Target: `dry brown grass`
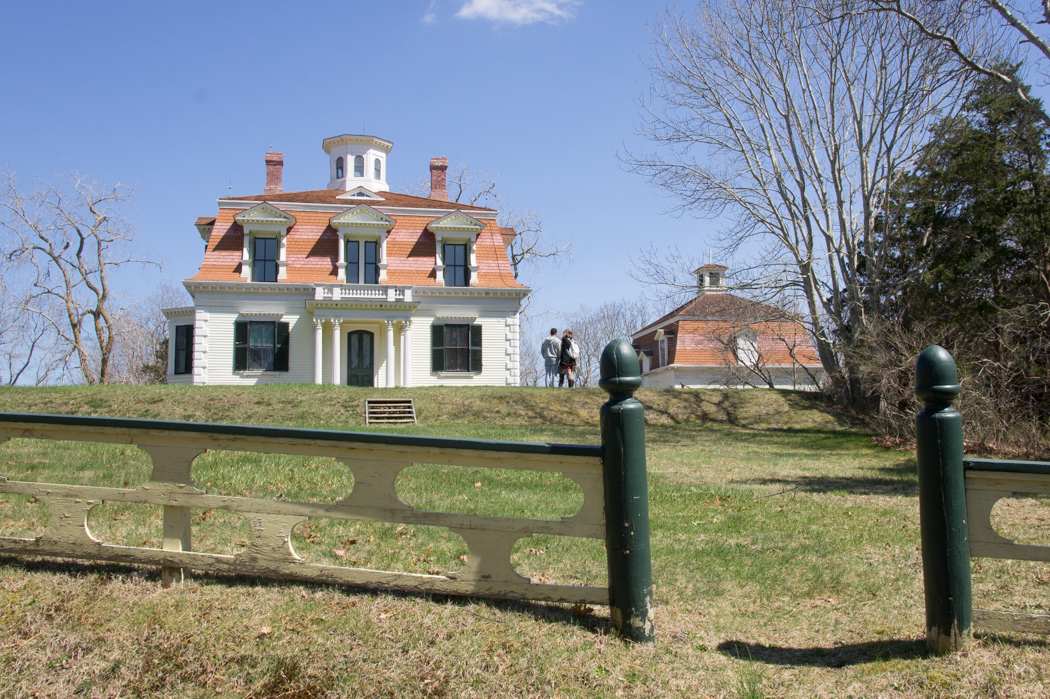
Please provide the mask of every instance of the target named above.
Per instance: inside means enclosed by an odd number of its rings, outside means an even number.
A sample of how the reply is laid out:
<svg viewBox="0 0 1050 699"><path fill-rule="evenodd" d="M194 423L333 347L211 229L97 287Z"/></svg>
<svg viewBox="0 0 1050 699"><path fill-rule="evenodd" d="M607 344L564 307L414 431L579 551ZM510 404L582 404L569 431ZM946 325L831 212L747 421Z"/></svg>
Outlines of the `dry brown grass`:
<svg viewBox="0 0 1050 699"><path fill-rule="evenodd" d="M153 570L82 563L0 559L0 695L7 697L664 697L944 697L1050 697L1050 644L1037 637L978 637L971 651L942 659L925 655L916 486L912 453L880 447L809 397L773 392L646 392L654 569L658 641L651 647L630 647L611 636L607 609L399 595L275 581L196 575L166 591ZM190 390L163 388L0 391L0 409L79 412L219 421L232 414L237 422L361 428L360 392L310 387ZM423 433L593 443L597 440L598 391L417 389ZM974 565L975 601L983 607L1046 612L1050 609L1050 568L1046 564L981 560ZM221 489L268 497L291 486L290 464L214 460L200 473ZM19 441L0 446L6 476L29 472L41 478L70 467L59 452ZM1005 502L995 512L1002 530L1044 544L1049 508L1044 500ZM119 481L141 478L144 467L134 449L119 447L79 458L107 468L81 466L68 476ZM533 544L519 551L522 568L531 576L570 574L574 563L597 555ZM384 542L397 552L387 563L409 569L440 533L389 530L389 539L378 534L364 555L377 555ZM155 524L107 510L112 535L134 537ZM17 518L32 532L38 504L0 505L0 527ZM328 465L315 464L307 470L324 476L296 487L323 498ZM421 498L459 498L454 483L445 494L422 480L411 491ZM215 545L237 546L235 534L216 524ZM489 487L477 489L477 507L497 507L487 497ZM565 492L546 505L557 510Z"/></svg>

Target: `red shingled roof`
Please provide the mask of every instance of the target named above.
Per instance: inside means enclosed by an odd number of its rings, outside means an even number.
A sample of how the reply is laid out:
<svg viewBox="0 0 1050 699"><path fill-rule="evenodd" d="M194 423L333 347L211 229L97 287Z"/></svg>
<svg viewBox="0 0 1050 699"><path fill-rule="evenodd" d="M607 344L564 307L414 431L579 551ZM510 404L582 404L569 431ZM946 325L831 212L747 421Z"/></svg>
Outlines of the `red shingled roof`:
<svg viewBox="0 0 1050 699"><path fill-rule="evenodd" d="M657 327L678 316L709 320L742 320L745 316L757 320L787 320L791 315L781 309L727 293L708 292L700 295L646 326L646 328Z"/></svg>
<svg viewBox="0 0 1050 699"><path fill-rule="evenodd" d="M224 197L219 200L264 201L272 203L291 203L326 204L351 207L363 203L376 207L386 206L431 209L456 209L466 211L494 211L489 208L392 192L377 192L376 195L382 197L383 201L353 197L340 199L346 192L340 189L307 190L306 191Z"/></svg>

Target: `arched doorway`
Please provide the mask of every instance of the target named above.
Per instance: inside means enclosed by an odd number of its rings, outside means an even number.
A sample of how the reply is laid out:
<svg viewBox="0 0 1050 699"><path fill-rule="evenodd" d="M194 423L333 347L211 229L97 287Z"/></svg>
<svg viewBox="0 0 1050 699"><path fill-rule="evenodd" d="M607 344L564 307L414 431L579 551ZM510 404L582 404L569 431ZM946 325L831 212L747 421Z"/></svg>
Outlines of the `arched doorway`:
<svg viewBox="0 0 1050 699"><path fill-rule="evenodd" d="M373 387L374 352L374 336L372 332L361 330L356 330L348 333L347 340L347 362L346 385L350 386Z"/></svg>

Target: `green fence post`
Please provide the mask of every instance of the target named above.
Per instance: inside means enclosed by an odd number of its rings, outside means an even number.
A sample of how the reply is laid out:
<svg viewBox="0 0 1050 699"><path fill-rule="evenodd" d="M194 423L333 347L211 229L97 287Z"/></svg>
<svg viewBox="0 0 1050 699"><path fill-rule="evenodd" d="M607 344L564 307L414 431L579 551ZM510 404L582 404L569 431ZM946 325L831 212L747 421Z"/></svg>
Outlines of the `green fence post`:
<svg viewBox="0 0 1050 699"><path fill-rule="evenodd" d="M646 470L644 406L632 395L641 384L638 358L628 341L617 339L606 345L600 360L600 387L611 395L600 411L605 496L606 539L611 617L616 628L623 638L636 642L653 642L655 637Z"/></svg>
<svg viewBox="0 0 1050 699"><path fill-rule="evenodd" d="M936 654L945 654L966 648L972 640L972 603L970 559L963 464L963 433L961 416L951 405L959 390L956 366L950 354L942 347L934 345L924 350L916 361L915 395L923 402L924 408L916 417L916 441L919 487L920 523L928 647Z"/></svg>

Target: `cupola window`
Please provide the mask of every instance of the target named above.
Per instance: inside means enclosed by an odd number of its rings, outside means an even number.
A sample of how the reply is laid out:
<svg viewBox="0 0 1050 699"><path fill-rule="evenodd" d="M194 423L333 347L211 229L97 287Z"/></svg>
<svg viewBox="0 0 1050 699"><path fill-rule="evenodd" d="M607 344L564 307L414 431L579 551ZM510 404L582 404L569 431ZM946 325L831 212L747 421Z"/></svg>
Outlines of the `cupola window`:
<svg viewBox="0 0 1050 699"><path fill-rule="evenodd" d="M360 178L364 176L364 158L361 154L355 157L354 162L354 177Z"/></svg>
<svg viewBox="0 0 1050 699"><path fill-rule="evenodd" d="M338 157L336 160L336 179L344 179L344 161L343 157Z"/></svg>
<svg viewBox="0 0 1050 699"><path fill-rule="evenodd" d="M381 161L377 158L374 162L374 180L381 180L382 168Z"/></svg>

